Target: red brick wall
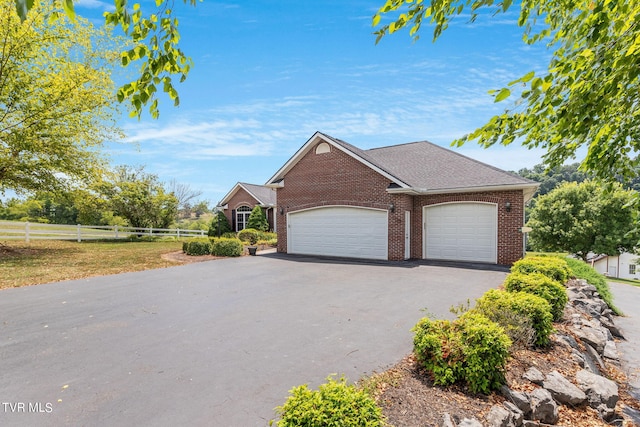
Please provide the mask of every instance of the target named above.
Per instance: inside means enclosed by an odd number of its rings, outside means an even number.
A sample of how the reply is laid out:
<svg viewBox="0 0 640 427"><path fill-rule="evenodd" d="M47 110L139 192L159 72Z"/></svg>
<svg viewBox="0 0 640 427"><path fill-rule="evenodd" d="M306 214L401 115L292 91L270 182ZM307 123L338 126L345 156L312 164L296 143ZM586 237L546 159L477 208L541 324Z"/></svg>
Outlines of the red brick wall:
<svg viewBox="0 0 640 427"><path fill-rule="evenodd" d="M413 196L402 194L389 194L386 190L391 181L335 147L331 147L331 153L315 154L315 146L286 174L283 187L277 189L278 252L287 252L287 213L319 206L346 205L369 207L388 210L389 225L388 260L404 260L405 211L411 211L411 258L422 258L423 243L422 238L422 209L425 205L458 201L477 201L498 203L498 264L511 264L522 256L523 242L520 228L523 224L523 200L522 191L514 191L422 196ZM505 212L504 205L508 199L511 204L511 212ZM392 212L388 209L392 203L396 209ZM284 214L279 214L280 208L284 208Z"/></svg>
<svg viewBox="0 0 640 427"><path fill-rule="evenodd" d="M232 220L232 214L234 210L241 206L248 206L252 209L258 204L256 200L246 191L242 188L239 188L238 190L229 201L227 204L228 208L224 212L224 213L232 227L235 232L235 220ZM266 212L269 225L271 231L273 228L273 217L270 209Z"/></svg>

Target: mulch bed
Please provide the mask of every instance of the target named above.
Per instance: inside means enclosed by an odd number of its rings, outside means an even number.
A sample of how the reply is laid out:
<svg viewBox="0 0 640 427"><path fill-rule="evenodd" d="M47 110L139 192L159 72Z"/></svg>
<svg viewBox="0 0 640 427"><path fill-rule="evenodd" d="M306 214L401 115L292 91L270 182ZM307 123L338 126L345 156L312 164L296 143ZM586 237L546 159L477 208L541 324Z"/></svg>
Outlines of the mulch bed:
<svg viewBox="0 0 640 427"><path fill-rule="evenodd" d="M472 394L466 387L459 385L447 387L435 386L428 372L419 366L413 354L411 354L380 376L393 379L381 382L378 386L376 397L389 424L396 427L441 426L444 413L449 413L456 422L466 418L475 418L484 423L486 416L494 404L502 403L505 399L500 393L493 393L489 396ZM507 366L506 378L508 387L520 391L530 391L536 386L521 377L528 368L534 366L545 374L555 370L569 378L575 378L575 373L581 368L571 357L571 351L552 335L553 344L544 350L532 350L524 349L513 352ZM600 419L597 411L588 407L572 408L561 405L559 411L560 419L556 425L578 427L604 427L609 425ZM616 413L622 417L624 405L640 410L640 403L627 392L626 378L618 366L609 364L607 376L619 384L620 400L616 409ZM624 427L631 427L637 425L625 418ZM555 324L556 330L563 330L563 324Z"/></svg>

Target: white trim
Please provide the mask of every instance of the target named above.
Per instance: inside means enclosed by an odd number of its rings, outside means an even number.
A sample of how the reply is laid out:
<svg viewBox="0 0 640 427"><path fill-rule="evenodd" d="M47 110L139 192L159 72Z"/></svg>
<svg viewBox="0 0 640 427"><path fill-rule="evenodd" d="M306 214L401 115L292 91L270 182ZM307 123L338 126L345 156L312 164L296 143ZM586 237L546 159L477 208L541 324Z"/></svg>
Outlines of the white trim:
<svg viewBox="0 0 640 427"><path fill-rule="evenodd" d="M404 259L406 260L411 258L411 211L407 210L405 212L405 228L404 232L405 234L404 243L405 247L404 254Z"/></svg>
<svg viewBox="0 0 640 427"><path fill-rule="evenodd" d="M471 187L450 188L434 190L430 190L425 188L418 188L414 187L406 188L395 188L387 189L386 191L391 194L429 195L462 193L471 193L493 191L505 191L522 190L525 204L530 199L537 189L539 185L537 184L527 184L523 185L519 184L505 185Z"/></svg>
<svg viewBox="0 0 640 427"><path fill-rule="evenodd" d="M498 214L499 204L497 203L481 201L453 201L451 202L447 202L425 205L422 208L422 258L427 260L427 221L428 219L427 210L434 207L446 205L478 204L487 205L495 206L494 230L495 228L495 245L493 253L493 261L490 263L497 264L498 256Z"/></svg>

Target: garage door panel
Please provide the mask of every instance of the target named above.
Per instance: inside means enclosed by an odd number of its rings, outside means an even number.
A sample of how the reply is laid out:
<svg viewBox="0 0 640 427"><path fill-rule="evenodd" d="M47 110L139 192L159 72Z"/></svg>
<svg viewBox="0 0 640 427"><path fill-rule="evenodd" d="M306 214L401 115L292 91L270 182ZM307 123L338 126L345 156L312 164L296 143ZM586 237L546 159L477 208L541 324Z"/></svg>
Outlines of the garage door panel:
<svg viewBox="0 0 640 427"><path fill-rule="evenodd" d="M434 259L472 261L497 263L497 208L496 204L478 203L451 203L424 207L425 235L424 240L425 258Z"/></svg>
<svg viewBox="0 0 640 427"><path fill-rule="evenodd" d="M388 259L388 226L387 211L352 207L323 207L304 211L290 213L288 217L288 253L328 256L334 256L376 259Z"/></svg>

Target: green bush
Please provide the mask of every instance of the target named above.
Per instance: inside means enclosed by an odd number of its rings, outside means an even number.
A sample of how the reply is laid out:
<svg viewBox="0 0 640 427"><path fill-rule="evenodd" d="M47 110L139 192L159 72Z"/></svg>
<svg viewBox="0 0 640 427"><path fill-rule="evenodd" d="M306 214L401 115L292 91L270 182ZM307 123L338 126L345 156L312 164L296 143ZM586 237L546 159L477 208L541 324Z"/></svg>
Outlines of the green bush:
<svg viewBox="0 0 640 427"><path fill-rule="evenodd" d="M553 331L551 307L547 301L539 296L524 292L507 292L493 289L486 292L476 303L475 310L502 326L507 334L514 344L521 347L540 346L547 346L550 342L549 337Z"/></svg>
<svg viewBox="0 0 640 427"><path fill-rule="evenodd" d="M207 239L196 239L183 242L183 252L188 255L196 256L205 255L211 254L211 250L212 246L210 241Z"/></svg>
<svg viewBox="0 0 640 427"><path fill-rule="evenodd" d="M266 231L270 228L264 210L259 206L255 206L252 210L249 216L247 223L247 228L253 229L261 231Z"/></svg>
<svg viewBox="0 0 640 427"><path fill-rule="evenodd" d="M526 292L543 298L551 305L551 313L554 321L558 321L562 318L563 312L568 299L567 293L565 287L542 273L534 273L526 274L518 272L513 272L507 276L504 283L505 289L510 292Z"/></svg>
<svg viewBox="0 0 640 427"><path fill-rule="evenodd" d="M305 385L295 387L290 391L290 395L284 405L276 408L276 412L280 415L280 419L277 423L277 427L314 427L335 426L354 427L359 426L373 427L384 426L382 412L375 402L366 392L359 390L354 386L346 384L346 380L342 377L338 382L329 376L326 383L319 386L318 392L311 390Z"/></svg>
<svg viewBox="0 0 640 427"><path fill-rule="evenodd" d="M239 239L235 238L232 239L228 238L212 239L211 246L211 253L216 256L233 257L237 257L242 255L243 249L243 244Z"/></svg>
<svg viewBox="0 0 640 427"><path fill-rule="evenodd" d="M237 238L244 242L249 244L254 245L256 244L258 240L259 234L258 230L253 229L249 228L246 228L237 233Z"/></svg>
<svg viewBox="0 0 640 427"><path fill-rule="evenodd" d="M422 319L413 329L415 333L414 340L414 351L418 360L422 366L433 374L435 385L448 385L460 381L466 382L473 393L488 393L505 383L504 371L511 343L503 328L480 313L469 311L454 321Z"/></svg>
<svg viewBox="0 0 640 427"><path fill-rule="evenodd" d="M572 273L572 276L581 279L585 280L596 288L601 297L617 315L622 315L621 311L613 304L613 297L609 288L609 286L604 276L599 273L593 268L584 262L580 260L568 257L567 256L566 260Z"/></svg>
<svg viewBox="0 0 640 427"><path fill-rule="evenodd" d="M511 269L511 272L516 273L522 273L526 274L531 273L540 273L563 285L571 276L571 272L568 265L564 259L554 256L537 255L524 258L514 263Z"/></svg>

